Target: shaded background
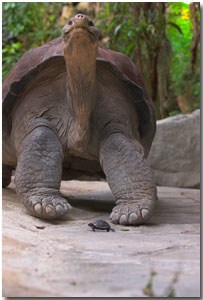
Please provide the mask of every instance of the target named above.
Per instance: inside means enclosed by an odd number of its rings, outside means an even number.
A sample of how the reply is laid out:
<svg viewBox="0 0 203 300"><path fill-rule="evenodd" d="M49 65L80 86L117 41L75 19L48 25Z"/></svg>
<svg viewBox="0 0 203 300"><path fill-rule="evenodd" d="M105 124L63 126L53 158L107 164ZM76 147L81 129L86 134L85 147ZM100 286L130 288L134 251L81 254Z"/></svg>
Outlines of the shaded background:
<svg viewBox="0 0 203 300"><path fill-rule="evenodd" d="M147 2L143 3L135 2L128 3L124 2L111 3L105 2L63 2L59 3L11 2L2 4L3 36L3 78L24 53L30 49L41 45L61 35L61 29L70 18L79 12L84 13L93 18L96 25L99 29L101 43L110 48L125 53L136 63L146 82L155 105L157 120L180 113L188 113L200 107L200 3L187 4L182 2L176 3Z"/></svg>

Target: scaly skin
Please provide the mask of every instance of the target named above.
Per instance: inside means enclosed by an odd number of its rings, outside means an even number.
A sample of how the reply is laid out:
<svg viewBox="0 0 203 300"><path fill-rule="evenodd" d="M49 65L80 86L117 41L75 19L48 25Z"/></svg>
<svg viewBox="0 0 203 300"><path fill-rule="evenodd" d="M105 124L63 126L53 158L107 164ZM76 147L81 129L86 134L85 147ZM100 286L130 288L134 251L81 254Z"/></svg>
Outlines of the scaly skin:
<svg viewBox="0 0 203 300"><path fill-rule="evenodd" d="M43 126L41 126L36 128L26 136L18 155L18 161L15 178L17 195L24 204L30 214L43 219L55 219L66 213L71 207L65 199L61 195L59 190L60 186L62 169L62 160L63 156L62 151L62 147L55 133L50 128Z"/></svg>
<svg viewBox="0 0 203 300"><path fill-rule="evenodd" d="M113 133L101 142L100 155L100 160L108 182L116 201L116 205L113 209L110 218L113 223L118 223L123 225L142 224L149 218L155 206L156 194L156 188L152 172L145 159L144 159L142 146L135 139L131 139L120 133Z"/></svg>

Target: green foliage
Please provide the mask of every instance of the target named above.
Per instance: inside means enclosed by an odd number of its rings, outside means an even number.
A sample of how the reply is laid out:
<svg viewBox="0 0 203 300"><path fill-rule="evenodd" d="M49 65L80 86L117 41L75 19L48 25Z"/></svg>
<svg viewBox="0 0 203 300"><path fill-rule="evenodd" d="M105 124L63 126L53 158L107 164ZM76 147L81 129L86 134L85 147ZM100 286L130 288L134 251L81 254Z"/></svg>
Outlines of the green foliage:
<svg viewBox="0 0 203 300"><path fill-rule="evenodd" d="M175 90L177 95L183 95L185 94L192 99L194 104L190 110L200 107L200 53L198 56L195 72L194 75L191 71L190 63L191 55L190 48L191 50L191 44L193 37L193 28L189 11L189 5L184 3L179 3L169 2L169 12L167 15L167 20L174 23L179 27L182 34L175 29L174 27L170 26L167 27L167 34L171 42L173 55L172 54L171 77L172 81L171 88Z"/></svg>
<svg viewBox="0 0 203 300"><path fill-rule="evenodd" d="M153 284L154 278L157 274L152 269L150 275L147 285L146 284L145 288L143 288L143 293L148 296L151 297L155 297L155 295L153 291Z"/></svg>
<svg viewBox="0 0 203 300"><path fill-rule="evenodd" d="M174 110L170 112L169 115L170 116L174 116L179 114L180 112L180 110Z"/></svg>
<svg viewBox="0 0 203 300"><path fill-rule="evenodd" d="M60 14L63 3L39 2L3 2L2 5L3 36L3 79L12 67L20 58L24 53L30 49L41 45L60 35L61 30L57 20Z"/></svg>
<svg viewBox="0 0 203 300"><path fill-rule="evenodd" d="M134 3L119 2L115 3L105 3L105 10L101 10L99 15L101 20L99 29L103 30L103 35L109 36L108 47L114 50L122 52L128 55L137 63L137 58L139 54L141 58L143 76L150 90L149 74L151 70L150 59L156 51L155 45L158 45L158 40L162 27L166 27L166 35L172 47L172 59L170 69L170 74L171 80L169 88L171 91L171 95L186 95L194 102L190 110L200 107L200 49L198 49L198 57L194 74L192 73L190 65L191 54L190 50L193 37L193 27L189 10L189 4L181 2L168 2L167 6L165 26L161 17L161 10L156 9L148 9L146 14L142 9L139 14L135 14L140 8L141 3ZM172 108L170 115L173 115L179 112L177 104Z"/></svg>
<svg viewBox="0 0 203 300"><path fill-rule="evenodd" d="M2 51L3 61L2 76L4 79L9 70L14 64L15 62L19 60L22 55L20 51L20 50L22 46L23 45L19 42L15 42L17 43L7 44L3 47Z"/></svg>
<svg viewBox="0 0 203 300"><path fill-rule="evenodd" d="M177 282L178 282L181 272L180 270L175 272L171 281L167 287L165 291L162 296L158 296L154 291L153 289L154 287L154 281L155 277L157 274L155 271L151 270L150 275L148 282L144 288L143 287L143 291L144 295L151 297L161 297L174 298L176 297L175 292L175 287L174 287Z"/></svg>
<svg viewBox="0 0 203 300"><path fill-rule="evenodd" d="M130 16L129 7L129 3L122 2L124 3L114 2L116 3L105 3L105 9L100 11L99 15L100 21L98 25L100 31L102 31L102 35L109 36L111 37L108 41L108 47L114 50L116 50L124 53L129 54L131 46L130 45L134 46L131 36L134 29L133 22L132 18Z"/></svg>
<svg viewBox="0 0 203 300"><path fill-rule="evenodd" d="M172 63L171 74L174 87L177 91L177 93L181 93L184 88L183 76L187 71L188 67L190 63L190 51L192 35L193 34L192 27L190 20L186 20L183 18L181 16L182 7L189 9L187 4L179 3L169 3L169 9L170 11L166 18L175 24L180 28L182 34L179 33L174 27L170 26L167 27L167 33L171 41L173 54L172 59Z"/></svg>

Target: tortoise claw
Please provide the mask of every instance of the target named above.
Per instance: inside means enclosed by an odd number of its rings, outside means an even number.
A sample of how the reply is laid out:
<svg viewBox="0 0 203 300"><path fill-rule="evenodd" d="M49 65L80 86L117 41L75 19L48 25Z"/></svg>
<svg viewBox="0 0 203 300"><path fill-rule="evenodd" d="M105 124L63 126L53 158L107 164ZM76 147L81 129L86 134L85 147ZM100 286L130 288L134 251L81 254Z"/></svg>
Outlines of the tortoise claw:
<svg viewBox="0 0 203 300"><path fill-rule="evenodd" d="M55 219L59 218L69 211L71 208L70 204L67 201L67 200L58 195L57 197L56 195L48 196L39 195L33 196L35 195L28 197L24 203L30 213L31 214L39 218L48 219Z"/></svg>
<svg viewBox="0 0 203 300"><path fill-rule="evenodd" d="M110 216L111 221L115 224L128 225L133 225L144 224L149 218L150 217L153 210L153 204L149 207L139 207L134 203L128 204L129 205L120 203L114 207L112 212Z"/></svg>

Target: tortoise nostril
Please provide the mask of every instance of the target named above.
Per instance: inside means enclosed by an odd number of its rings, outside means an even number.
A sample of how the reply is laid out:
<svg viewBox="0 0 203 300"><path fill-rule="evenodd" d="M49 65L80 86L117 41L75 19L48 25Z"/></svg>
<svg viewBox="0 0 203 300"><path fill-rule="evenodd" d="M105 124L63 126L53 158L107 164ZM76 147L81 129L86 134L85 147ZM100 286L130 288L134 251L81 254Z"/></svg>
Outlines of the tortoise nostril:
<svg viewBox="0 0 203 300"><path fill-rule="evenodd" d="M84 15L83 14L79 14L78 13L77 18L84 18Z"/></svg>

